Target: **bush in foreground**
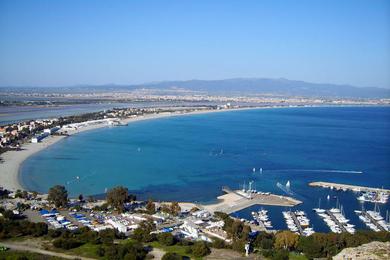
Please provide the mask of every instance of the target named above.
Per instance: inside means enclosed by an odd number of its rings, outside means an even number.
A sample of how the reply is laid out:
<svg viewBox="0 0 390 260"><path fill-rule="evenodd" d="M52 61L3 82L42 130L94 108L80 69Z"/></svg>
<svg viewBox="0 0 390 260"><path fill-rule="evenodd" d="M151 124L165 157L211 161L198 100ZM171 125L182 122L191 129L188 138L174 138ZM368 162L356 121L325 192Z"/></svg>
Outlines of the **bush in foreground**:
<svg viewBox="0 0 390 260"><path fill-rule="evenodd" d="M210 249L206 243L202 241L198 241L200 242L196 242L192 247L192 254L197 257L202 257L207 255L210 254L211 250Z"/></svg>
<svg viewBox="0 0 390 260"><path fill-rule="evenodd" d="M175 253L169 252L165 254L164 254L162 258L162 260L182 260L183 258L183 257Z"/></svg>

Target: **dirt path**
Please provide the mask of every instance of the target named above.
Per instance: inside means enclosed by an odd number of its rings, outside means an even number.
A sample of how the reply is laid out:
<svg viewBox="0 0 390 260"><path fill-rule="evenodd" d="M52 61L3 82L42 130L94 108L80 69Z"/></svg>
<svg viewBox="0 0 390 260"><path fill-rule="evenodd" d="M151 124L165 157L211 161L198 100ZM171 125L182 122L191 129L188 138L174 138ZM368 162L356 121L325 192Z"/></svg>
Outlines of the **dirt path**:
<svg viewBox="0 0 390 260"><path fill-rule="evenodd" d="M37 253L45 255L59 257L67 259L76 259L89 260L93 260L93 258L89 258L77 256L67 255L67 254L49 251L26 245L14 242L0 242L0 245L2 245L11 249L21 251L25 251Z"/></svg>

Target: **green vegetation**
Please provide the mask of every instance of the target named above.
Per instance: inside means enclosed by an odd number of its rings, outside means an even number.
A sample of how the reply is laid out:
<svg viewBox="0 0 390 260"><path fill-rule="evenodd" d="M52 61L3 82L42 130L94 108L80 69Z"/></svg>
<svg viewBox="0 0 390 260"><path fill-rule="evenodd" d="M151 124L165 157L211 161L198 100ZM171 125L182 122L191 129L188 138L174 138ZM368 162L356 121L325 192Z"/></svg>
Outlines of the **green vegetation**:
<svg viewBox="0 0 390 260"><path fill-rule="evenodd" d="M169 253L164 254L162 258L162 260L182 260L183 258L183 257L175 253L167 252Z"/></svg>
<svg viewBox="0 0 390 260"><path fill-rule="evenodd" d="M17 220L6 218L0 218L0 239L13 238L17 237L28 236L39 237L47 234L48 232L48 228L47 224L43 223L33 223L26 220Z"/></svg>
<svg viewBox="0 0 390 260"><path fill-rule="evenodd" d="M180 256L189 257L194 257L192 254L191 245L176 244L171 246L165 246L158 242L158 241L155 241L148 243L152 247L161 249L166 252L168 253L172 253L176 254Z"/></svg>
<svg viewBox="0 0 390 260"><path fill-rule="evenodd" d="M181 207L179 206L178 202L173 202L168 205L169 204L163 204L160 209L163 212L174 216L178 216L181 211Z"/></svg>
<svg viewBox="0 0 390 260"><path fill-rule="evenodd" d="M161 233L157 235L157 239L162 245L169 246L174 245L176 242L176 240L174 236L170 233Z"/></svg>
<svg viewBox="0 0 390 260"><path fill-rule="evenodd" d="M145 207L147 212L147 213L151 215L156 213L156 206L154 202L150 199L149 199Z"/></svg>
<svg viewBox="0 0 390 260"><path fill-rule="evenodd" d="M207 255L210 254L211 250L210 249L206 243L207 242L201 241L197 241L199 242L195 242L193 246L191 247L192 251L192 254L197 257L202 257Z"/></svg>
<svg viewBox="0 0 390 260"><path fill-rule="evenodd" d="M132 237L135 240L141 242L151 242L155 240L156 239L156 235L155 234L151 234L151 232L155 230L155 224L151 221L144 221L140 223L138 228L134 230Z"/></svg>
<svg viewBox="0 0 390 260"><path fill-rule="evenodd" d="M373 241L381 241L383 242L390 241L390 232L357 231L355 234L343 233L339 234L331 233L316 233L308 237L299 236L289 231L280 231L275 234L262 232L258 233L256 237L249 239L249 228L244 224L237 220L232 219L229 215L216 211L215 216L225 221L224 229L232 240L231 248L236 251L243 252L245 243L249 240L255 252L261 253L264 257L272 259L287 259L293 257L296 259L329 258L337 254L343 249L347 247L355 247ZM218 241L216 248L220 246Z"/></svg>
<svg viewBox="0 0 390 260"><path fill-rule="evenodd" d="M128 190L127 188L120 186L118 186L108 191L107 194L106 201L107 199L107 204L115 209L119 212L124 212L125 208L124 209L124 204L127 202L133 201L136 199L134 195L129 195Z"/></svg>
<svg viewBox="0 0 390 260"><path fill-rule="evenodd" d="M3 260L59 260L64 258L61 258L34 253L21 251L11 251L1 252L0 250L0 259Z"/></svg>
<svg viewBox="0 0 390 260"><path fill-rule="evenodd" d="M225 222L223 228L227 233L228 237L232 239L232 249L236 251L243 252L245 251L245 245L249 239L249 235L251 231L250 227L246 225L242 222L241 221L232 219L228 214L220 212L216 212L215 215L219 218L223 220Z"/></svg>
<svg viewBox="0 0 390 260"><path fill-rule="evenodd" d="M54 204L57 208L62 207L66 207L67 205L68 199L68 195L67 191L64 186L58 185L55 186L49 189L48 196L48 200L49 202Z"/></svg>

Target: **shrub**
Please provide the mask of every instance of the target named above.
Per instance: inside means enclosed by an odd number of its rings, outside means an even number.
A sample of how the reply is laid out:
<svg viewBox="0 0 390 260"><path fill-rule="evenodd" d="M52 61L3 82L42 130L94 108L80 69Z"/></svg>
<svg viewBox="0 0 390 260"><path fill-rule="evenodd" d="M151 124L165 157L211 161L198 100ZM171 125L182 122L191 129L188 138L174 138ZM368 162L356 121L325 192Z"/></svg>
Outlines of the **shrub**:
<svg viewBox="0 0 390 260"><path fill-rule="evenodd" d="M289 258L289 252L286 250L275 250L271 258L273 260L288 260Z"/></svg>
<svg viewBox="0 0 390 260"><path fill-rule="evenodd" d="M202 241L198 241L200 242L196 242L192 247L192 254L197 257L202 257L207 255L211 253L210 249L206 243Z"/></svg>
<svg viewBox="0 0 390 260"><path fill-rule="evenodd" d="M222 249L220 248L225 248L226 246L225 242L224 241L224 240L216 238L214 238L212 243L211 246L215 248Z"/></svg>
<svg viewBox="0 0 390 260"><path fill-rule="evenodd" d="M170 233L161 233L157 235L157 240L162 244L166 246L170 246L175 244L176 241L175 240L174 236Z"/></svg>
<svg viewBox="0 0 390 260"><path fill-rule="evenodd" d="M67 250L81 246L83 244L82 242L72 238L67 239L59 238L53 241L53 246L57 248L61 248Z"/></svg>
<svg viewBox="0 0 390 260"><path fill-rule="evenodd" d="M183 258L183 257L175 253L169 252L165 254L164 254L162 258L162 260L182 260Z"/></svg>

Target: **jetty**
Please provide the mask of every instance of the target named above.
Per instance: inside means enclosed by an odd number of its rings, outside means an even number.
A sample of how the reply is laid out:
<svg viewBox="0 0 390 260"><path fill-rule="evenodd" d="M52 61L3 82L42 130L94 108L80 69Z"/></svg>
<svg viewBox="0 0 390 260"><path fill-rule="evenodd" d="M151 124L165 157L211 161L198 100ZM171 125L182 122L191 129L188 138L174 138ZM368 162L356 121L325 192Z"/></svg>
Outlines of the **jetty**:
<svg viewBox="0 0 390 260"><path fill-rule="evenodd" d="M292 207L302 203L302 201L297 200L291 197L290 197L268 193L260 192L253 193L240 190L233 190L228 187L223 187L222 190L226 193L218 197L218 202L213 204L201 205L201 207L211 212L223 212L228 214L256 205L268 205L275 206Z"/></svg>
<svg viewBox="0 0 390 260"><path fill-rule="evenodd" d="M300 223L297 218L296 214L294 212L290 212L290 214L295 224L298 229L298 232L301 234L299 235L304 235L303 229Z"/></svg>
<svg viewBox="0 0 390 260"><path fill-rule="evenodd" d="M340 223L340 222L334 215L330 210L326 210L326 212L330 217L337 225L341 230L343 232L347 232L347 230L344 225L345 224Z"/></svg>
<svg viewBox="0 0 390 260"><path fill-rule="evenodd" d="M383 226L379 224L377 220L375 219L369 214L365 211L362 211L362 215L371 221L371 223L377 227L380 231L387 231Z"/></svg>
<svg viewBox="0 0 390 260"><path fill-rule="evenodd" d="M331 188L329 189L341 190L345 191L349 190L357 192L381 192L385 193L390 194L390 190L389 189L377 188L362 186L353 185L336 183L328 182L313 182L309 183L309 186L314 187Z"/></svg>

